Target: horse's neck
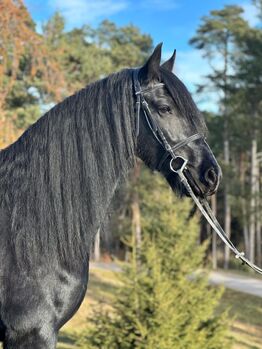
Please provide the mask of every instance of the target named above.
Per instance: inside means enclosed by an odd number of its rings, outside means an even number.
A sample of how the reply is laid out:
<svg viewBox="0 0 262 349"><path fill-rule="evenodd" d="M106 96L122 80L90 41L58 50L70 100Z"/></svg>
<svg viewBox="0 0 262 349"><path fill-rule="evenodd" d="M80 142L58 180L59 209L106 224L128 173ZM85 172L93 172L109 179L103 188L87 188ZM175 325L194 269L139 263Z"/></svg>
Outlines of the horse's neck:
<svg viewBox="0 0 262 349"><path fill-rule="evenodd" d="M59 257L62 261L66 259L69 264L76 265L87 252L92 243L92 238L104 221L119 182L127 172L134 162L132 120L128 109L130 103L129 99L123 99L120 109L111 110L114 119L110 120L110 115L103 115L104 110L110 109L111 104L116 105L117 101L112 93L112 101L107 101L108 108L103 107L103 101L99 101L102 105L100 114L96 116L96 109L92 104L95 99L87 98L84 90L78 96L73 97L51 111L34 125L14 144L6 152L12 171L16 177L16 181L11 182L10 176L5 175L13 218L13 226L14 244L18 260L28 256L29 263L34 262L42 252L47 251L43 258L51 260ZM72 117L71 112L73 107L82 114ZM25 170L21 172L21 160L25 165ZM91 109L87 110L82 109L82 104ZM76 104L81 100L80 106L76 108ZM21 185L24 190L17 190ZM125 112L123 105L127 106Z"/></svg>
<svg viewBox="0 0 262 349"><path fill-rule="evenodd" d="M111 204L114 197L120 181L120 176L116 181L114 185L112 187L112 191L108 197L106 198L105 199L103 208L101 218L98 223L99 230L103 225L104 221L109 210Z"/></svg>

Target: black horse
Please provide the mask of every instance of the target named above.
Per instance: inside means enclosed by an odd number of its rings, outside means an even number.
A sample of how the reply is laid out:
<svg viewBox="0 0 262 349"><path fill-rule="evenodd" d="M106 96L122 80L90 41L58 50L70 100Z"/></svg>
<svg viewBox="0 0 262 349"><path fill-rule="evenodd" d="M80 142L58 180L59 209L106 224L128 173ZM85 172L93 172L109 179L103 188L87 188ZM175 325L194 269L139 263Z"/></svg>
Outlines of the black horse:
<svg viewBox="0 0 262 349"><path fill-rule="evenodd" d="M135 156L139 157L153 170L157 168L166 150L154 136L141 107L139 124L137 119L134 80L134 69L126 69L90 85L57 105L30 127L16 142L0 152L0 337L5 349L55 348L59 329L72 317L79 307L85 294L88 280L89 251L94 236L104 219L118 183L135 163ZM202 136L178 149L179 154L188 160L188 179L196 194L210 195L217 189L220 175L220 169L211 151L205 141L206 127L203 119L185 86L172 72L175 55L160 67L162 45L158 45L145 65L137 71L137 78L151 112L151 116L160 128L171 146L196 133ZM173 189L182 195L186 193L176 174L170 170L168 156L162 163L160 170Z"/></svg>

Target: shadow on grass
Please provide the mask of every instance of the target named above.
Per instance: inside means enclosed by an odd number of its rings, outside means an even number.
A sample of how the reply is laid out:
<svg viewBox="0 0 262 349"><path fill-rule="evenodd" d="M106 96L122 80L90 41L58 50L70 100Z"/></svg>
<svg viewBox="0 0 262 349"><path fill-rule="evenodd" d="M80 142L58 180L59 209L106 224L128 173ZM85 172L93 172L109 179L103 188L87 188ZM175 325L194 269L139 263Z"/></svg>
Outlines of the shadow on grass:
<svg viewBox="0 0 262 349"><path fill-rule="evenodd" d="M229 308L229 316L233 319L231 330L231 334L233 338L234 343L233 348L258 349L262 349L262 298L254 296L228 289L226 289L223 295L218 308L217 311L219 314Z"/></svg>
<svg viewBox="0 0 262 349"><path fill-rule="evenodd" d="M96 301L100 302L105 301L105 298L110 304L113 299L119 286L116 285L108 281L106 281L101 277L90 272L90 276L88 288L86 296L87 297L89 298L90 296Z"/></svg>
<svg viewBox="0 0 262 349"><path fill-rule="evenodd" d="M235 339L235 345L241 345L241 348L254 349L259 349L261 348L255 345L250 345L245 342L246 341L240 341L242 340Z"/></svg>
<svg viewBox="0 0 262 349"><path fill-rule="evenodd" d="M253 326L251 327L242 323L237 323L234 325L233 323L232 327L235 333L237 333L240 335L246 335L250 337L254 337L255 340L259 340L261 344L262 335L261 331L261 327L255 327ZM241 328L240 326L241 324Z"/></svg>
<svg viewBox="0 0 262 349"><path fill-rule="evenodd" d="M224 293L221 300L220 305L220 311L222 311L229 307L230 309L229 314L235 318L238 321L245 323L246 325L259 327L262 333L262 321L261 323L262 315L262 298L231 290L227 289Z"/></svg>

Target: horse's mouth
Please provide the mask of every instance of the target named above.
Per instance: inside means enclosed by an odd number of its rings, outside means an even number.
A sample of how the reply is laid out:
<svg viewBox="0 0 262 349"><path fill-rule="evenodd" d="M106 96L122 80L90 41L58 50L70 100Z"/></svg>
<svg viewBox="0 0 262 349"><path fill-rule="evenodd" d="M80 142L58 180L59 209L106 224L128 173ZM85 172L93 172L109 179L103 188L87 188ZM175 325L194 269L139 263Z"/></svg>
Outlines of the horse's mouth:
<svg viewBox="0 0 262 349"><path fill-rule="evenodd" d="M198 180L195 179L191 172L187 169L185 169L184 172L184 174L188 182L194 193L197 197L202 198L206 196L206 195L203 190L201 185ZM187 196L191 196L190 195L187 190Z"/></svg>
<svg viewBox="0 0 262 349"><path fill-rule="evenodd" d="M187 169L185 169L184 172L184 174L193 191L196 196L200 198L204 198L208 196L211 196L217 192L218 186L219 182L216 187L211 189L203 184L200 180L195 178L192 173L192 172Z"/></svg>
<svg viewBox="0 0 262 349"><path fill-rule="evenodd" d="M191 188L195 195L199 198L203 198L207 195L212 195L212 193L206 193L204 188L198 180L194 178L193 174L187 169L186 168L183 172ZM173 191L177 193L178 195L182 196L186 196L190 197L190 195L186 188L182 183L178 175L179 174L173 173L175 172L170 172L168 176L166 178Z"/></svg>
<svg viewBox="0 0 262 349"><path fill-rule="evenodd" d="M179 174L173 173L175 172L170 172L166 178L171 188L175 193L181 197L186 196L190 196L186 188L181 181L178 175ZM184 175L185 175L194 193L197 197L203 197L201 190L193 178L193 177L187 170L187 174L184 170Z"/></svg>
<svg viewBox="0 0 262 349"><path fill-rule="evenodd" d="M199 172L195 167L188 163L186 168L182 171L187 180L195 196L201 199L214 194L217 190L219 185L219 180L215 187L209 187L205 181L202 182ZM167 180L172 190L180 196L190 196L190 194L186 188L181 181L178 174L170 170L170 166L165 173L163 173Z"/></svg>

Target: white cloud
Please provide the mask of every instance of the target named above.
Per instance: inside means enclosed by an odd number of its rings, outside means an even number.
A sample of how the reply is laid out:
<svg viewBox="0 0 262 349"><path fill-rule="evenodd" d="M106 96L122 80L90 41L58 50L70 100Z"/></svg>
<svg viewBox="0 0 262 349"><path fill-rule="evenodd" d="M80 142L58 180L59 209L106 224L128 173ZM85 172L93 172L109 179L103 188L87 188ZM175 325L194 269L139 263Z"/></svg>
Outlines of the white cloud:
<svg viewBox="0 0 262 349"><path fill-rule="evenodd" d="M244 3L240 5L243 8L244 12L242 16L244 19L248 21L251 27L254 27L260 23L262 23L261 22L258 17L258 11L257 7L250 3Z"/></svg>
<svg viewBox="0 0 262 349"><path fill-rule="evenodd" d="M220 97L218 92L206 92L200 95L196 94L196 89L197 85L207 83L205 76L211 72L211 69L206 60L201 56L201 52L193 49L188 51L178 51L176 56L175 71L176 75L180 78L187 87L194 97L194 99L201 110L206 110L216 112L218 111L218 102ZM167 60L172 54L172 52L163 52L163 61ZM218 61L214 63L217 68L220 66L220 62Z"/></svg>
<svg viewBox="0 0 262 349"><path fill-rule="evenodd" d="M105 16L107 17L123 10L128 6L127 0L70 0L49 0L49 5L52 9L60 11L65 18L68 27L72 27L74 26L78 27L82 25L87 23L91 23L101 19Z"/></svg>

